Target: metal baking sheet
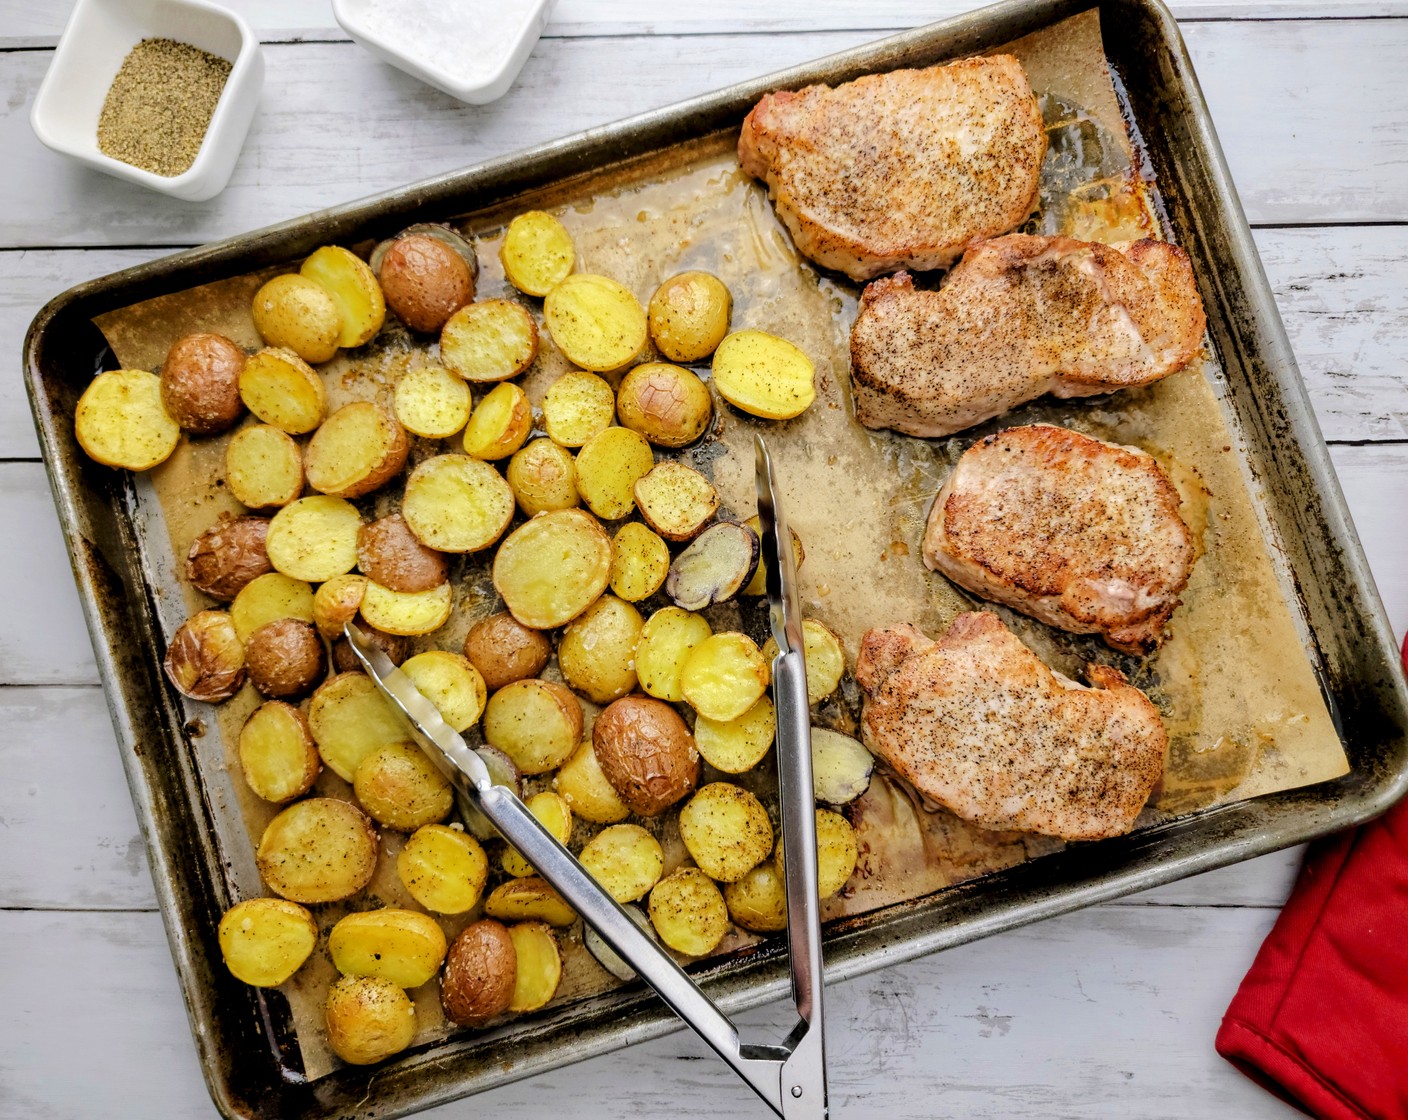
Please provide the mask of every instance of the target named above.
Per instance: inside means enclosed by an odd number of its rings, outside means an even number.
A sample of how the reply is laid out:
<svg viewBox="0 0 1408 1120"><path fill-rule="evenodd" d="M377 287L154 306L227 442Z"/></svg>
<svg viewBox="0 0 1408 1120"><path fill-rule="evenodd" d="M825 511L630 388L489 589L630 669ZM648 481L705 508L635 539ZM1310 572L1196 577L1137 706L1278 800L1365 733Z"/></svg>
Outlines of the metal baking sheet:
<svg viewBox="0 0 1408 1120"><path fill-rule="evenodd" d="M762 91L974 53L1043 28L1090 6L1084 2L1003 5L487 165L83 285L56 300L37 318L26 345L29 388L68 540L206 1072L218 1104L231 1115L341 1115L364 1098L368 1072L348 1069L307 1080L279 993L259 995L228 978L213 947L213 927L230 899L230 860L249 860L218 842L229 809L215 785L204 780L196 730L171 705L152 652L163 647L160 584L142 570L129 481L89 464L71 442L72 405L92 371L112 361L90 319L111 309L293 259L330 239L347 243L392 233L410 221L454 217L606 171L645 175L736 125ZM1116 841L1076 847L865 918L844 919L828 927L828 975L847 975L1289 844L1382 811L1403 786L1405 705L1392 644L1198 95L1175 27L1162 9L1128 2L1100 6L1105 51L1124 83L1173 232L1193 257L1227 391L1270 531L1283 548L1291 593L1298 596L1353 768L1345 778L1173 819ZM650 995L629 988L569 1005L556 1014L419 1048L375 1071L379 1115L429 1105L673 1028L673 1021ZM706 968L709 985L727 1007L752 1004L782 993L786 970L775 946ZM496 1043L512 1038L512 1064Z"/></svg>

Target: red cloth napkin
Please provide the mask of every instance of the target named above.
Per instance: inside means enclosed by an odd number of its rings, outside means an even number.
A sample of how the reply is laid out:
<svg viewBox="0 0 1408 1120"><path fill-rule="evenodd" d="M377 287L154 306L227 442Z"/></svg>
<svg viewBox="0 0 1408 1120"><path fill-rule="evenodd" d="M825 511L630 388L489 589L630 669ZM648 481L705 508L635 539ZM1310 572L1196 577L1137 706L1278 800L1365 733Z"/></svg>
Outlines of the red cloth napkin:
<svg viewBox="0 0 1408 1120"><path fill-rule="evenodd" d="M1215 1043L1218 1052L1263 1086L1320 1120L1405 1120L1408 1116L1408 801L1375 822L1313 845L1289 900L1226 1013Z"/></svg>

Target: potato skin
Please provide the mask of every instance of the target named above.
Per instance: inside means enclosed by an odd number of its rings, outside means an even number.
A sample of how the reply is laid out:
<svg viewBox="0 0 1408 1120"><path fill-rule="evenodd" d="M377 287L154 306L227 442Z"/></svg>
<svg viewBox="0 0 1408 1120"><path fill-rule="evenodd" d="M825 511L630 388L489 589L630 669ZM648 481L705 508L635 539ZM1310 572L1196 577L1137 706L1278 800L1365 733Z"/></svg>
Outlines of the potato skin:
<svg viewBox="0 0 1408 1120"><path fill-rule="evenodd" d="M517 968L516 951L506 926L490 918L466 925L450 946L441 982L441 997L446 1017L460 1026L479 1027L506 1011L513 996Z"/></svg>
<svg viewBox="0 0 1408 1120"><path fill-rule="evenodd" d="M409 640L403 636L389 634L370 626L363 621L359 621L358 625L364 635L385 654L398 667L409 655ZM339 637L333 645L332 656L334 671L339 673L364 671L362 664L353 651L350 644L345 637Z"/></svg>
<svg viewBox="0 0 1408 1120"><path fill-rule="evenodd" d="M164 665L166 675L176 689L193 700L216 703L229 699L243 684L246 677L246 657L230 616L222 611L202 611L191 617L179 628L168 647Z"/></svg>
<svg viewBox="0 0 1408 1120"><path fill-rule="evenodd" d="M653 444L673 448L683 447L697 440L707 429L713 414L712 399L706 386L694 373L679 366L655 362L637 366L624 377L618 391L617 414L621 424L642 434Z"/></svg>
<svg viewBox="0 0 1408 1120"><path fill-rule="evenodd" d="M329 989L325 1006L325 1019L329 1044L343 1061L356 1065L367 1065L383 1060L406 1048L414 1037L416 1026L414 1007L406 993L391 981L373 977L348 977L340 977Z"/></svg>
<svg viewBox="0 0 1408 1120"><path fill-rule="evenodd" d="M282 699L304 696L320 683L326 672L327 662L325 649L314 625L297 619L285 618L267 623L254 631L246 644L245 656L250 682L265 696Z"/></svg>
<svg viewBox="0 0 1408 1120"><path fill-rule="evenodd" d="M475 298L475 281L467 264L454 250L437 239L422 234L408 234L393 241L382 258L379 277L386 303L411 330L427 333L438 332L454 312Z"/></svg>
<svg viewBox="0 0 1408 1120"><path fill-rule="evenodd" d="M550 641L542 632L522 625L509 612L500 612L474 624L465 638L464 654L481 674L488 690L492 692L516 681L537 676L548 662L552 649Z"/></svg>
<svg viewBox="0 0 1408 1120"><path fill-rule="evenodd" d="M679 715L665 702L635 694L612 702L598 717L593 728L593 748L602 771L632 811L642 816L656 816L691 792L698 781L700 762L691 734Z"/></svg>
<svg viewBox="0 0 1408 1120"><path fill-rule="evenodd" d="M399 513L362 525L358 535L357 550L358 568L372 580L394 591L411 593L428 591L448 580L448 565L444 554L426 546L415 537Z"/></svg>
<svg viewBox="0 0 1408 1120"><path fill-rule="evenodd" d="M160 373L162 402L168 413L183 429L198 434L212 434L226 430L238 420L245 410L238 389L239 375L245 364L246 355L240 347L224 336L212 333L194 333L177 340L168 353Z"/></svg>
<svg viewBox="0 0 1408 1120"><path fill-rule="evenodd" d="M711 354L727 333L731 312L731 296L726 286L712 273L693 271L679 274L664 281L651 298L647 313L651 338L663 355L675 362L695 362Z"/></svg>
<svg viewBox="0 0 1408 1120"><path fill-rule="evenodd" d="M269 525L268 519L251 516L220 519L193 540L187 553L186 568L187 579L196 589L218 600L230 601L253 579L274 569L266 551L266 541Z"/></svg>

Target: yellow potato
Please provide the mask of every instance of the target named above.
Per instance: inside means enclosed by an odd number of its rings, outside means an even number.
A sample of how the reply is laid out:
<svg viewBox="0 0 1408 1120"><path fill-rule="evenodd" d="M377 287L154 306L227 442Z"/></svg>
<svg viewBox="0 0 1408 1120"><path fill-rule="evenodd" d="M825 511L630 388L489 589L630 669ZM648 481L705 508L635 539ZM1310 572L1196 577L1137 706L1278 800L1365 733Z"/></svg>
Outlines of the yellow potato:
<svg viewBox="0 0 1408 1120"><path fill-rule="evenodd" d="M718 887L705 873L696 868L683 868L661 880L651 891L649 902L649 917L662 942L670 948L688 956L702 956L714 951L727 932L729 923L728 911Z"/></svg>
<svg viewBox="0 0 1408 1120"><path fill-rule="evenodd" d="M255 328L267 346L290 350L306 362L317 363L329 360L336 353L341 332L341 316L334 298L320 285L307 277L296 274L284 274L271 279L259 289L253 300L252 313Z"/></svg>
<svg viewBox="0 0 1408 1120"><path fill-rule="evenodd" d="M559 667L568 686L585 695L595 703L604 705L636 688L635 649L644 621L634 606L609 594L604 594L566 627L558 647Z"/></svg>
<svg viewBox="0 0 1408 1120"><path fill-rule="evenodd" d="M577 914L555 889L538 876L531 875L510 879L494 889L485 901L485 913L488 917L506 922L541 921L555 927L569 927L577 920Z"/></svg>
<svg viewBox="0 0 1408 1120"><path fill-rule="evenodd" d="M580 496L577 489L575 461L571 452L549 439L541 438L529 443L513 455L505 474L519 508L530 518L540 513L570 509L580 505Z"/></svg>
<svg viewBox="0 0 1408 1120"><path fill-rule="evenodd" d="M505 382L494 387L475 409L464 432L463 443L466 454L485 460L495 460L510 456L521 448L533 429L533 411L527 397L517 385Z"/></svg>
<svg viewBox="0 0 1408 1120"><path fill-rule="evenodd" d="M309 486L320 492L342 498L354 498L370 493L392 479L405 465L409 447L405 430L389 409L368 401L357 401L344 406L328 417L313 435L306 448L304 465Z"/></svg>
<svg viewBox="0 0 1408 1120"><path fill-rule="evenodd" d="M656 593L663 584L669 571L670 556L664 540L642 523L628 522L618 529L612 541L611 589L619 598L632 602L638 602Z"/></svg>
<svg viewBox="0 0 1408 1120"><path fill-rule="evenodd" d="M388 980L403 989L416 988L434 978L448 950L447 938L435 920L417 911L386 906L382 909L347 914L334 925L328 936L328 950L335 967L345 976L376 977Z"/></svg>
<svg viewBox="0 0 1408 1120"><path fill-rule="evenodd" d="M357 893L369 883L376 869L379 838L369 819L349 802L318 796L293 803L270 821L259 842L255 858L261 875L275 894L299 903L315 903L341 900Z"/></svg>
<svg viewBox="0 0 1408 1120"><path fill-rule="evenodd" d="M339 315L338 346L346 348L362 346L376 336L385 321L386 307L381 286L368 264L343 247L329 245L319 248L304 261L299 274L317 283L331 297Z"/></svg>
<svg viewBox="0 0 1408 1120"><path fill-rule="evenodd" d="M730 915L737 925L754 932L777 932L786 928L787 922L785 886L781 874L772 862L764 862L753 868L742 879L725 885L723 896Z"/></svg>
<svg viewBox="0 0 1408 1120"><path fill-rule="evenodd" d="M275 570L293 578L316 584L350 572L357 565L357 536L362 524L361 516L351 503L339 497L316 495L294 501L277 512L270 523L265 546Z"/></svg>
<svg viewBox="0 0 1408 1120"><path fill-rule="evenodd" d="M602 770L596 756L592 739L584 740L573 755L561 765L553 781L554 787L563 797L574 814L590 822L608 824L619 822L629 815L629 809Z"/></svg>
<svg viewBox="0 0 1408 1120"><path fill-rule="evenodd" d="M571 835L573 823L570 806L560 794L550 791L542 791L528 800L527 807L533 815L561 844L566 845ZM535 875L535 869L513 846L506 846L501 857L501 866L508 875L520 878ZM490 914L495 917L506 917L502 914Z"/></svg>
<svg viewBox="0 0 1408 1120"><path fill-rule="evenodd" d="M318 688L311 698L307 715L309 729L324 763L342 779L351 782L364 759L382 747L394 743L409 742L413 733L406 720L383 696L372 679L362 672L347 672L335 676Z"/></svg>
<svg viewBox="0 0 1408 1120"><path fill-rule="evenodd" d="M805 619L803 626L808 702L814 705L829 697L839 685L845 670L845 654L839 637L825 625L814 619ZM775 639L769 638L762 649L763 656L770 666L779 652Z"/></svg>
<svg viewBox="0 0 1408 1120"><path fill-rule="evenodd" d="M668 278L656 291L649 302L648 319L651 338L662 354L674 362L696 362L711 354L727 334L731 310L731 297L725 285L715 276L707 272L691 271Z"/></svg>
<svg viewBox="0 0 1408 1120"><path fill-rule="evenodd" d="M288 349L265 348L248 358L239 376L239 392L244 404L257 418L282 431L294 435L310 433L322 422L326 409L326 390L320 377L299 355Z"/></svg>
<svg viewBox="0 0 1408 1120"><path fill-rule="evenodd" d="M700 473L678 461L668 460L658 464L636 482L633 490L636 503L645 522L661 536L670 541L686 541L697 535L711 519L718 508L719 498L714 486Z"/></svg>
<svg viewBox="0 0 1408 1120"><path fill-rule="evenodd" d="M552 629L566 624L590 606L604 591L609 581L611 561L611 542L597 521L588 513L576 509L541 513L508 535L496 553L493 566L493 583L509 610L521 624L536 629Z"/></svg>
<svg viewBox="0 0 1408 1120"><path fill-rule="evenodd" d="M578 491L590 510L603 520L617 520L628 515L634 507L634 484L654 467L653 451L644 437L628 428L613 426L599 432L586 441L578 453L576 461Z"/></svg>
<svg viewBox="0 0 1408 1120"><path fill-rule="evenodd" d="M285 618L292 618L307 622L313 622L313 590L308 583L278 572L268 572L249 582L236 596L230 607L230 617L240 641L247 643L251 635L263 625Z"/></svg>
<svg viewBox="0 0 1408 1120"><path fill-rule="evenodd" d="M512 519L514 504L513 492L502 476L489 464L467 455L447 454L426 459L416 467L407 482L402 503L402 515L414 535L428 547L446 552L474 552L485 548L497 541Z"/></svg>
<svg viewBox="0 0 1408 1120"><path fill-rule="evenodd" d="M767 568L761 552L758 564L750 583L741 591L743 595L758 596L766 594L766 578ZM796 568L800 568L806 557L801 540L796 531L789 529ZM755 515L749 518L745 522L761 540L762 531L760 518Z"/></svg>
<svg viewBox="0 0 1408 1120"><path fill-rule="evenodd" d="M224 962L232 975L243 982L257 987L274 987L287 981L310 956L317 943L317 927L309 912L297 903L278 898L257 898L239 902L224 913L219 924L217 937Z"/></svg>
<svg viewBox="0 0 1408 1120"><path fill-rule="evenodd" d="M447 582L423 592L397 592L368 579L361 606L361 615L369 625L388 634L410 636L428 634L445 624L453 611L452 585Z"/></svg>
<svg viewBox="0 0 1408 1120"><path fill-rule="evenodd" d="M404 990L389 980L377 977L357 977L343 976L329 988L325 1004L325 1024L328 1044L343 1061L355 1065L368 1065L384 1060L409 1046L416 1032L415 1007Z"/></svg>
<svg viewBox="0 0 1408 1120"><path fill-rule="evenodd" d="M816 809L816 824L819 898L825 899L839 892L846 884L854 871L858 858L858 842L854 829L843 816L829 809ZM778 875L785 875L785 854L780 836L774 855Z"/></svg>
<svg viewBox="0 0 1408 1120"><path fill-rule="evenodd" d="M428 910L445 914L460 914L470 910L478 903L487 880L488 862L482 847L476 839L457 827L430 823L414 831L397 857L397 875L413 899Z"/></svg>
<svg viewBox="0 0 1408 1120"><path fill-rule="evenodd" d="M680 812L679 827L682 842L699 868L716 881L735 882L768 856L773 847L773 832L766 810L755 795L733 784L716 781L700 788Z"/></svg>
<svg viewBox="0 0 1408 1120"><path fill-rule="evenodd" d="M400 666L420 691L435 704L442 717L455 731L464 732L478 720L486 704L486 685L480 672L465 656L446 651L432 650L413 656Z"/></svg>
<svg viewBox="0 0 1408 1120"><path fill-rule="evenodd" d="M680 687L684 699L692 705L701 716L721 722L738 718L748 712L766 692L770 678L769 667L752 639L739 632L724 632L706 638L691 650L681 670Z"/></svg>
<svg viewBox="0 0 1408 1120"><path fill-rule="evenodd" d="M527 370L536 357L538 346L537 326L530 312L519 303L498 299L492 299L468 304L455 312L444 325L440 341L440 359L447 369L469 382L490 382L506 380Z"/></svg>
<svg viewBox="0 0 1408 1120"><path fill-rule="evenodd" d="M712 399L706 386L694 373L681 367L665 363L647 363L634 368L623 379L618 391L617 412L621 424L642 434L653 444L674 448L682 447L695 441L706 431L713 414Z"/></svg>
<svg viewBox="0 0 1408 1120"><path fill-rule="evenodd" d="M227 444L225 454L225 480L230 493L245 506L254 509L286 506L301 494L304 483L302 452L291 436L279 429L265 424L256 424L236 431Z"/></svg>
<svg viewBox="0 0 1408 1120"><path fill-rule="evenodd" d="M575 274L567 277L547 294L544 304L544 320L552 339L568 360L584 369L596 372L609 372L627 365L643 348L647 339L646 314L636 297L622 285L604 276L589 274Z"/></svg>
<svg viewBox="0 0 1408 1120"><path fill-rule="evenodd" d="M596 881L618 902L625 903L635 901L645 896L660 879L664 865L663 850L658 840L642 827L632 824L616 824L602 830L583 847L578 859Z"/></svg>
<svg viewBox="0 0 1408 1120"><path fill-rule="evenodd" d="M765 756L775 737L776 721L774 705L769 697L764 695L742 715L727 721L716 721L701 715L696 720L694 731L697 748L704 759L717 770L732 774L742 773L752 768Z"/></svg>
<svg viewBox="0 0 1408 1120"><path fill-rule="evenodd" d="M553 997L561 980L562 964L556 941L547 925L541 922L532 921L510 926L509 932L517 957L514 991L508 1009L515 1012L533 1011L547 1004Z"/></svg>
<svg viewBox="0 0 1408 1120"><path fill-rule="evenodd" d="M516 216L508 226L499 255L507 280L522 292L537 297L545 296L571 273L575 258L575 248L570 235L557 218L543 211L534 210Z"/></svg>
<svg viewBox="0 0 1408 1120"><path fill-rule="evenodd" d="M397 380L394 392L394 406L397 418L406 429L423 437L437 439L449 438L464 429L471 413L471 392L466 382L440 366L419 366L408 371Z"/></svg>
<svg viewBox="0 0 1408 1120"><path fill-rule="evenodd" d="M161 463L175 450L180 438L180 428L166 411L162 402L160 377L140 369L101 372L89 385L78 401L75 419L75 435L86 454L103 465L142 472Z"/></svg>
<svg viewBox="0 0 1408 1120"><path fill-rule="evenodd" d="M743 330L731 334L720 343L713 357L712 375L715 388L726 401L752 415L770 419L790 419L803 413L815 399L815 368L811 359L793 344L776 336L757 330Z"/></svg>
<svg viewBox="0 0 1408 1120"><path fill-rule="evenodd" d="M313 595L313 621L324 638L330 641L336 641L342 637L345 624L355 618L359 612L367 584L367 578L359 574L342 574L321 584Z"/></svg>
<svg viewBox="0 0 1408 1120"><path fill-rule="evenodd" d="M353 783L356 796L363 809L377 822L388 828L409 832L425 825L440 822L449 814L454 804L454 793L449 781L436 767L422 749L411 743L393 743L379 748L367 756L357 767Z"/></svg>
<svg viewBox="0 0 1408 1120"><path fill-rule="evenodd" d="M594 436L606 430L612 423L615 413L615 396L609 384L596 374L573 370L561 375L547 390L543 404L544 425L549 438L566 447L581 447Z"/></svg>
<svg viewBox="0 0 1408 1120"><path fill-rule="evenodd" d="M503 751L524 774L538 774L554 769L571 756L582 736L583 714L580 702L568 689L556 683L534 678L514 682L497 691L488 700L483 719L484 738L489 744Z"/></svg>
<svg viewBox="0 0 1408 1120"><path fill-rule="evenodd" d="M694 648L712 635L712 629L707 620L701 615L670 606L655 612L643 627L636 647L636 670L641 688L649 695L665 701L677 702L684 699L681 683L681 674L686 660Z"/></svg>
<svg viewBox="0 0 1408 1120"><path fill-rule="evenodd" d="M321 768L319 756L304 716L297 707L278 699L266 702L251 715L239 732L238 747L241 768L249 787L262 799L276 803L287 802L306 793L312 786Z"/></svg>

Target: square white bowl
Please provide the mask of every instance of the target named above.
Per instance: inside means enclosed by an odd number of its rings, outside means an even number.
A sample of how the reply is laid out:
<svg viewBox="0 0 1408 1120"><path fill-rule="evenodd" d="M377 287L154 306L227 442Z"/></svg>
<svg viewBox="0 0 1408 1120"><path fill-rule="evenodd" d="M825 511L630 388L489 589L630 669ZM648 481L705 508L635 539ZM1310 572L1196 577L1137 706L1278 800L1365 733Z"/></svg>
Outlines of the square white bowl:
<svg viewBox="0 0 1408 1120"><path fill-rule="evenodd" d="M256 109L264 77L264 64L256 36L241 17L205 0L77 0L33 105L30 117L32 130L46 146L104 172L181 199L199 201L217 195L228 182ZM193 164L178 176L161 176L108 156L98 147L97 126L107 92L127 54L144 38L166 38L186 43L232 62L232 68Z"/></svg>
<svg viewBox="0 0 1408 1120"><path fill-rule="evenodd" d="M505 29L509 32L505 49L497 55L485 72L469 79L463 78L426 59L411 53L407 44L393 41L368 24L368 15L374 0L333 0L333 12L338 23L353 40L378 58L461 101L473 104L486 104L503 96L511 86L546 26L556 0L535 0L526 11L513 18L520 26ZM493 0L468 0L476 7L493 11L498 7Z"/></svg>

